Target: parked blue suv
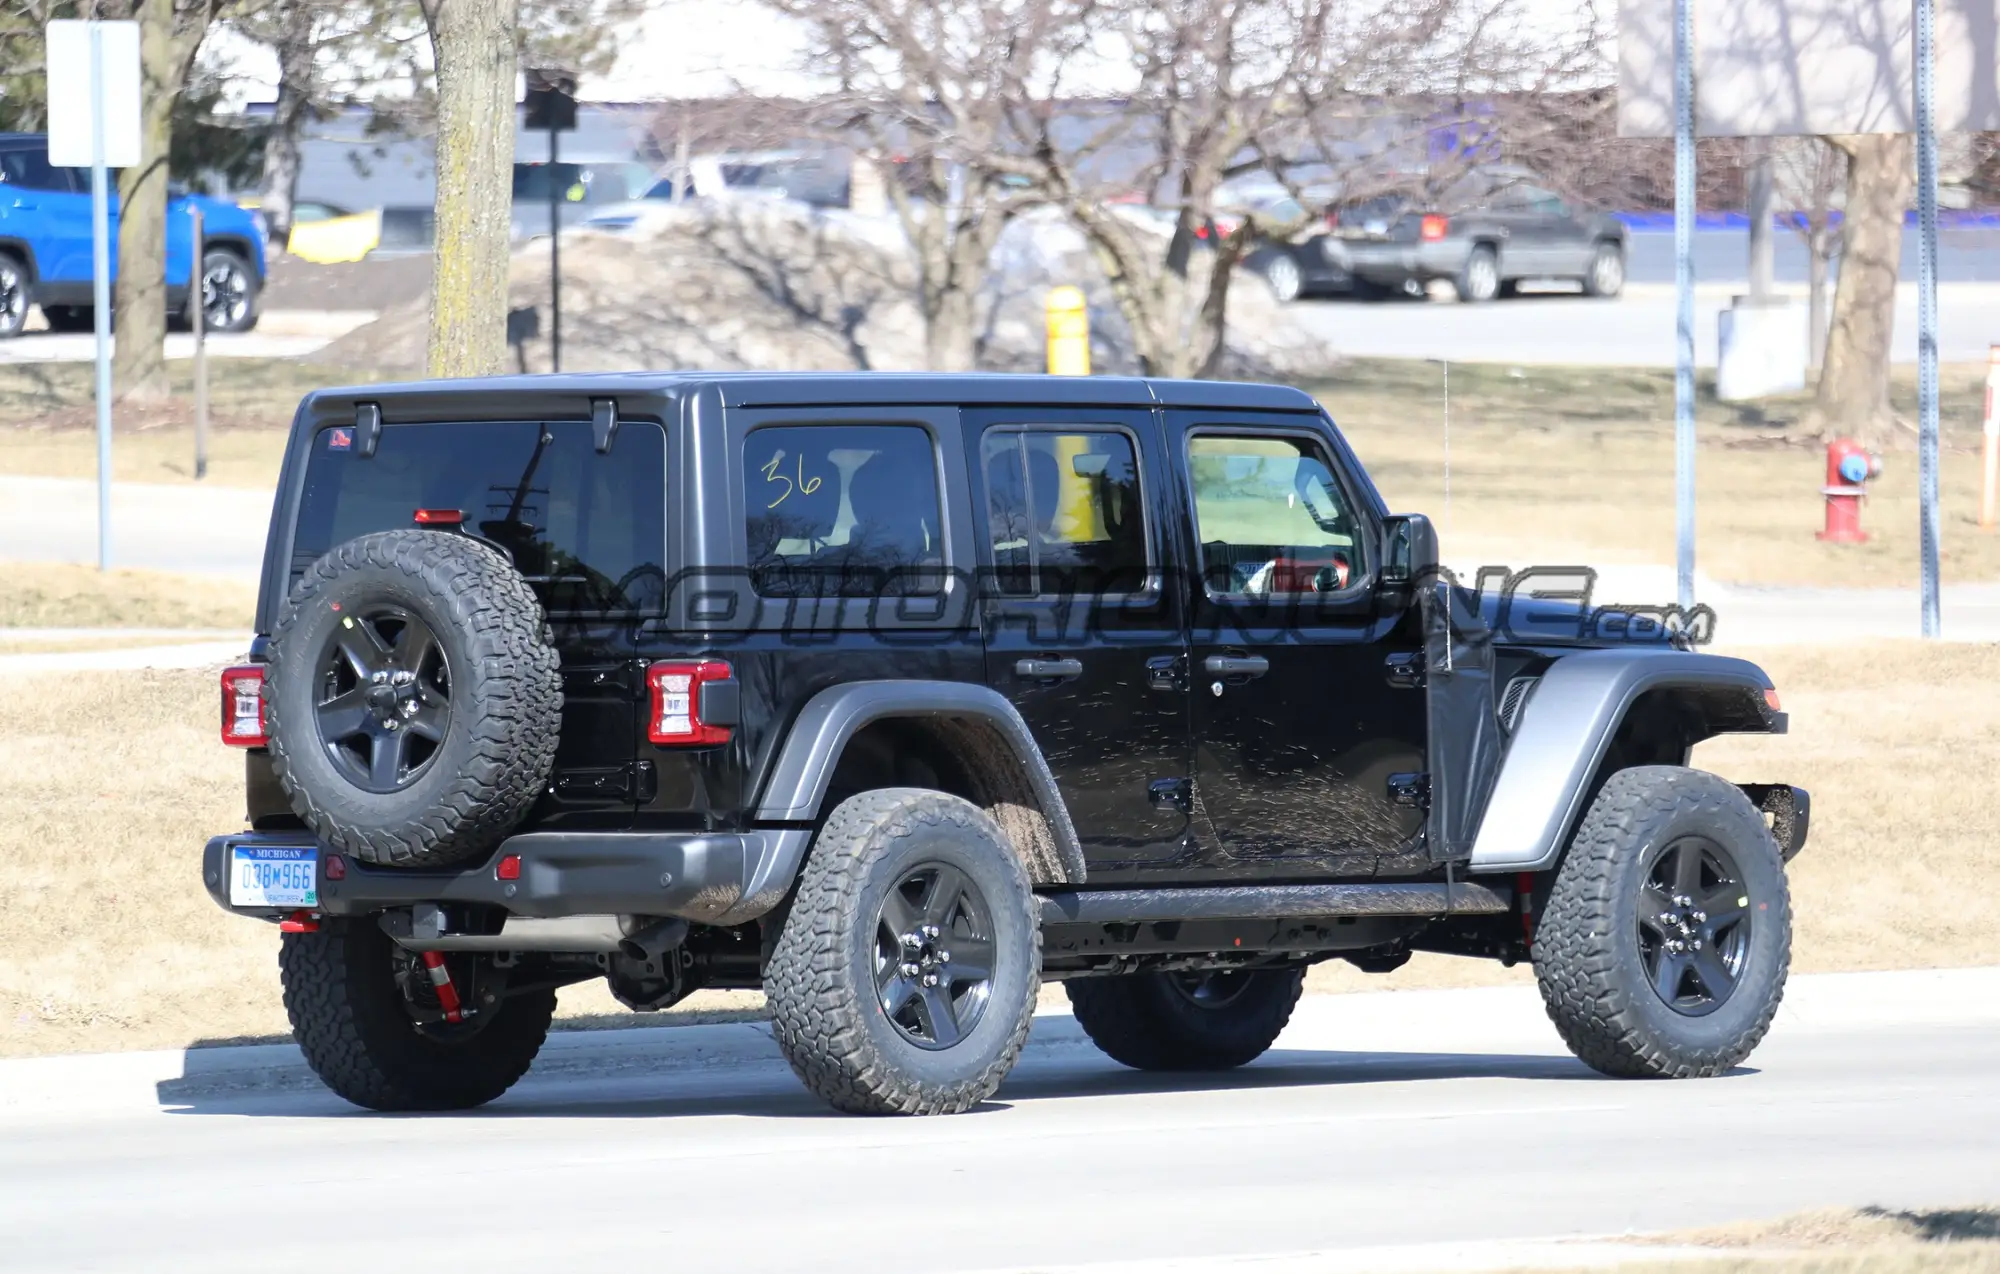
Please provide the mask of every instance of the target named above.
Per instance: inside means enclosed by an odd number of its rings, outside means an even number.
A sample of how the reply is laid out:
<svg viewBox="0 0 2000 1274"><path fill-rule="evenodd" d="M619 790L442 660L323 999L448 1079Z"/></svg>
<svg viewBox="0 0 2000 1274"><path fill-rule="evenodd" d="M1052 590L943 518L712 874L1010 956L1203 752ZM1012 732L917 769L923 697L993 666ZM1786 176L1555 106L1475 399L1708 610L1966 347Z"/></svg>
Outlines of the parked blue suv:
<svg viewBox="0 0 2000 1274"><path fill-rule="evenodd" d="M94 325L92 277L92 219L89 171L51 166L44 135L0 134L0 338L16 337L24 328L30 303L39 304L50 327L57 331L89 331ZM200 275L205 327L214 332L243 332L255 327L265 274L264 233L260 222L237 204L193 194L171 198L168 215L166 275L170 315L188 322L193 260L192 209L201 209L205 242ZM110 229L115 244L118 209L115 192L110 205Z"/></svg>

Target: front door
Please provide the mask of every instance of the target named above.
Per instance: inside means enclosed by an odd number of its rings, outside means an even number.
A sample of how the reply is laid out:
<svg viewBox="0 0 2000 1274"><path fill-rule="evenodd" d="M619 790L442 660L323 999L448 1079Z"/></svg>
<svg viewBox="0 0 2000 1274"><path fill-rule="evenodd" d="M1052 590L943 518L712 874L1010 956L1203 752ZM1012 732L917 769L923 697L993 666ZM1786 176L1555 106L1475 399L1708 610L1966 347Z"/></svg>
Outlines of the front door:
<svg viewBox="0 0 2000 1274"><path fill-rule="evenodd" d="M1163 457L1153 415L1142 410L996 408L967 411L968 447L979 457L983 618L988 682L1019 709L1049 764L1078 833L1093 882L1140 864L1172 860L1189 851L1189 754L1186 646L1177 570L1169 569L1170 546L1160 531L1165 504Z"/></svg>
<svg viewBox="0 0 2000 1274"><path fill-rule="evenodd" d="M1389 655L1416 650L1416 640L1391 640L1396 618L1376 615L1377 514L1344 471L1329 428L1309 419L1284 424L1189 411L1169 414L1169 433L1187 490L1200 577L1191 605L1192 696L1198 801L1226 864L1262 864L1276 874L1368 875L1384 857L1409 852L1421 829L1421 811L1391 803L1389 775L1424 771L1425 699L1420 689L1388 675Z"/></svg>

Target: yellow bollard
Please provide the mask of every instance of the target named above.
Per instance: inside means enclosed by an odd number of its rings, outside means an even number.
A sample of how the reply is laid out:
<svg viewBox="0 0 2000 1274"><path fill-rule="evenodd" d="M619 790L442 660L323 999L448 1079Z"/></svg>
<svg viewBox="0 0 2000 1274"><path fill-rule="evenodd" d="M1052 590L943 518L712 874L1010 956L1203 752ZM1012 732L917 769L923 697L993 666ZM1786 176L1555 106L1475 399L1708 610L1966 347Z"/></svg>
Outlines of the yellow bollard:
<svg viewBox="0 0 2000 1274"><path fill-rule="evenodd" d="M1085 376L1090 375L1090 346L1088 313L1084 294L1079 287L1060 286L1050 290L1046 299L1047 369L1050 374Z"/></svg>

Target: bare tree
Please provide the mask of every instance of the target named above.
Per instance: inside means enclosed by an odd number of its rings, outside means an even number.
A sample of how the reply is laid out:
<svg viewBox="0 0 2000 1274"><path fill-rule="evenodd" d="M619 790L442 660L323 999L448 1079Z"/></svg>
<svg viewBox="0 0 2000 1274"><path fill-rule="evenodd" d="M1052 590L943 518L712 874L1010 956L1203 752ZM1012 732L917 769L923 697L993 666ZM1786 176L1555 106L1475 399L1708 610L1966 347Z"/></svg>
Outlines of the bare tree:
<svg viewBox="0 0 2000 1274"><path fill-rule="evenodd" d="M1815 370L1823 365L1828 335L1827 291L1832 264L1840 252L1842 235L1834 220L1835 202L1847 183L1847 155L1817 136L1781 140L1775 163L1775 183L1787 222L1804 242L1808 252L1808 295L1809 357Z"/></svg>
<svg viewBox="0 0 2000 1274"><path fill-rule="evenodd" d="M1047 94L1087 33L1092 0L953 0L928 6L899 0L766 0L772 7L805 22L815 35L815 60L839 87L810 113L819 137L851 146L879 179L913 250L928 362L936 370L963 370L973 366L979 329L977 306L994 248L1010 220L1038 197L1025 180L1034 169L1009 136L1009 112L1016 94Z"/></svg>
<svg viewBox="0 0 2000 1274"><path fill-rule="evenodd" d="M165 271L169 167L175 104L184 90L202 42L223 0L125 0L103 6L103 18L130 17L139 23L141 74L141 141L139 162L120 173L115 310L119 320L112 375L120 400L159 401L169 394L164 352L167 305ZM191 271L190 289L199 289L199 265Z"/></svg>
<svg viewBox="0 0 2000 1274"><path fill-rule="evenodd" d="M1223 360L1229 293L1235 267L1259 235L1282 229L1295 213L1267 203L1225 208L1225 182L1250 170L1262 168L1314 216L1328 204L1396 189L1450 181L1481 157L1477 146L1435 156L1430 145L1445 129L1493 121L1482 105L1503 94L1536 95L1568 89L1599 54L1601 27L1588 5L1576 28L1584 35L1551 39L1523 23L1518 0L1173 0L1104 0L1095 15L1103 29L1101 44L1126 51L1136 89L1127 103L1109 104L1085 123L1054 109L1016 111L1045 186L1081 227L1129 325L1141 367L1151 375L1212 375ZM1155 202L1163 215L1149 220L1112 201L1121 192Z"/></svg>
<svg viewBox="0 0 2000 1274"><path fill-rule="evenodd" d="M1904 218L1914 186L1913 148L1908 134L1870 134L1827 137L1826 142L1844 155L1847 162L1841 261L1821 372L1806 427L1825 436L1849 436L1873 446L1885 445L1896 423L1889 399L1890 348Z"/></svg>
<svg viewBox="0 0 2000 1274"><path fill-rule="evenodd" d="M507 368L506 323L517 57L517 0L422 0L436 66L437 104L435 239L427 363L430 375L443 377L494 374Z"/></svg>

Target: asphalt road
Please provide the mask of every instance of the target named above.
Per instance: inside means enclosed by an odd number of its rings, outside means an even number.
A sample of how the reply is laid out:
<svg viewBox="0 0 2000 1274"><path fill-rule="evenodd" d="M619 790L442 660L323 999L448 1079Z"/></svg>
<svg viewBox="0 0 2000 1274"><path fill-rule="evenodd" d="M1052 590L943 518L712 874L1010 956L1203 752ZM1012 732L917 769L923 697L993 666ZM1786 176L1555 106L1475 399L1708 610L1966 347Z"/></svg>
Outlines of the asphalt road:
<svg viewBox="0 0 2000 1274"><path fill-rule="evenodd" d="M619 1048L570 1037L571 1057L481 1113L449 1117L369 1117L315 1091L189 1096L164 1083L161 1109L70 1113L35 1105L0 1111L0 1226L10 1270L262 1271L301 1259L327 1269L430 1268L499 1271L659 1266L829 1273L894 1270L1315 1268L1420 1266L1407 1247L1682 1228L1832 1205L1938 1206L2000 1198L1999 971L1797 979L1778 1029L1745 1069L1715 1081L1668 1083L1602 1081L1566 1056L1528 989L1310 998L1271 1055L1225 1077L1145 1077L1103 1060L1061 1015L1041 1018L1028 1056L992 1104L956 1119L886 1120L834 1116L803 1093L756 1026L620 1034ZM0 1099L12 1075L36 1063L0 1063Z"/></svg>
<svg viewBox="0 0 2000 1274"><path fill-rule="evenodd" d="M1675 362L1676 302L1671 284L1632 284L1619 299L1608 301L1559 292L1531 294L1481 305L1463 305L1450 300L1363 302L1345 298L1305 299L1288 308L1303 328L1337 354L1356 357L1422 358L1535 365L1575 364L1667 367ZM1939 356L1946 362L1985 362L1990 344L2000 344L2000 283L1952 283L1939 287ZM1718 316L1742 285L1697 288L1695 345L1697 366L1713 367L1718 359ZM1916 291L1908 284L1899 287L1891 361L1916 362ZM1806 321L1803 300L1796 309L1802 326Z"/></svg>

